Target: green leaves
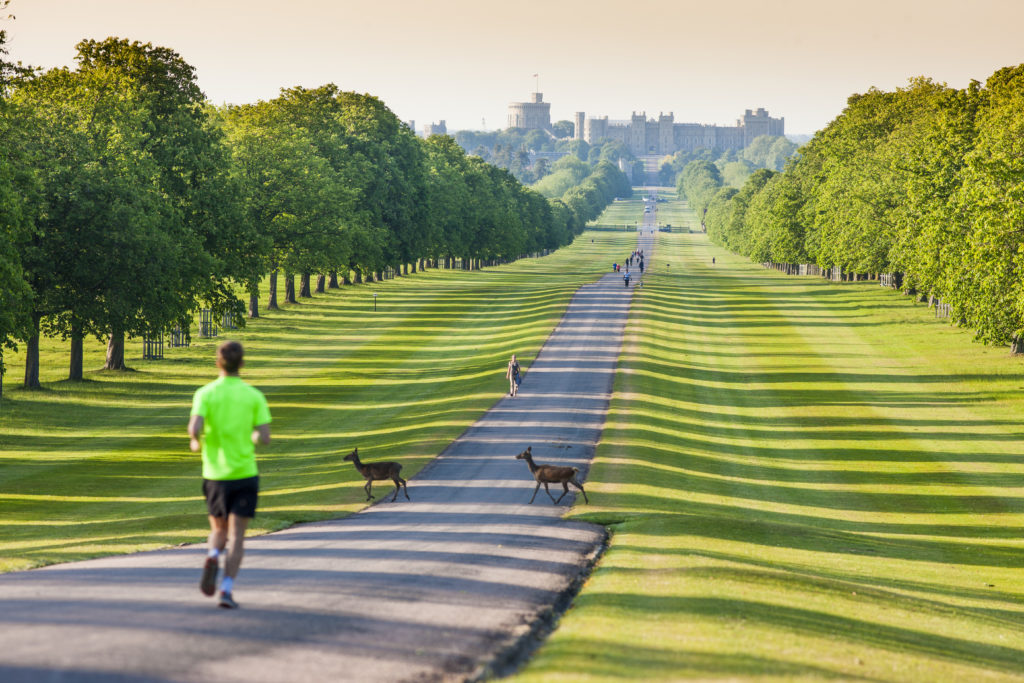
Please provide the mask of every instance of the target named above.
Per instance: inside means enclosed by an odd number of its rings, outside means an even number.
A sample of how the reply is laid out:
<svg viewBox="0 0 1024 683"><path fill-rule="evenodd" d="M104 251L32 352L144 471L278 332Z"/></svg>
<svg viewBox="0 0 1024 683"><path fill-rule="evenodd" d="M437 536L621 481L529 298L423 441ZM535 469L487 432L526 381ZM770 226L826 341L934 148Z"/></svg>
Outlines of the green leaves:
<svg viewBox="0 0 1024 683"><path fill-rule="evenodd" d="M1003 344L1024 337L1024 66L996 71L983 89L977 82L960 91L924 78L911 79L907 87L891 92L874 90L850 97L845 111L810 141L777 179L733 196L718 195L708 212L709 233L720 243L760 261L794 262L812 259L824 267L836 265L856 273L902 272L904 286L950 304L954 321L974 328L982 341ZM708 168L689 164L681 176L681 189L704 203L714 182ZM744 156L767 156L767 141L758 141Z"/></svg>

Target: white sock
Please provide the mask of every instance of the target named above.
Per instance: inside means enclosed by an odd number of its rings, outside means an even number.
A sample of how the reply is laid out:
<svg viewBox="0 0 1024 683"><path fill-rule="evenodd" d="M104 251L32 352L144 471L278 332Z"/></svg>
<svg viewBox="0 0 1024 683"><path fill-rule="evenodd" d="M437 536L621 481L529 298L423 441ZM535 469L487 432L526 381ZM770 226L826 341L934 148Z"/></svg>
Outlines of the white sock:
<svg viewBox="0 0 1024 683"><path fill-rule="evenodd" d="M222 592L231 594L233 586L233 581L232 577L225 576L222 581L221 588Z"/></svg>
<svg viewBox="0 0 1024 683"><path fill-rule="evenodd" d="M216 558L219 557L220 552L217 548L212 548L208 550L208 557Z"/></svg>

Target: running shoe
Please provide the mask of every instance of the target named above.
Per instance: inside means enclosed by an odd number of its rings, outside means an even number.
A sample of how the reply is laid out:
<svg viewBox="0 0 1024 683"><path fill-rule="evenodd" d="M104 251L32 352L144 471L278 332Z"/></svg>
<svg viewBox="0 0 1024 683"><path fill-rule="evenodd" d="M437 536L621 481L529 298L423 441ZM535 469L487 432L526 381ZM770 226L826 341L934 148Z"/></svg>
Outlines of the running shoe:
<svg viewBox="0 0 1024 683"><path fill-rule="evenodd" d="M207 596L214 596L216 588L216 581L219 567L218 558L214 557L207 557L203 569L200 584L200 589L203 594Z"/></svg>
<svg viewBox="0 0 1024 683"><path fill-rule="evenodd" d="M222 591L220 594L219 607L227 609L232 609L240 607L234 600L231 593Z"/></svg>

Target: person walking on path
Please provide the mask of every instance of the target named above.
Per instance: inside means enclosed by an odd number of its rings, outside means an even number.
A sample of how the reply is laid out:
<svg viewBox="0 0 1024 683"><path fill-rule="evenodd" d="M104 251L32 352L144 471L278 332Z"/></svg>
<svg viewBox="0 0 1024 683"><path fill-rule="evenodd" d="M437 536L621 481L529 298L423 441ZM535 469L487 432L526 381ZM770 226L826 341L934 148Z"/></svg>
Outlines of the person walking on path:
<svg viewBox="0 0 1024 683"><path fill-rule="evenodd" d="M521 383L521 369L516 358L515 354L513 354L508 364L506 375L510 382L510 387L509 394L513 397L517 395L518 387Z"/></svg>
<svg viewBox="0 0 1024 683"><path fill-rule="evenodd" d="M255 457L255 444L269 444L271 416L267 402L262 392L240 380L239 371L243 364L244 349L240 343L228 340L218 347L216 360L221 376L195 391L188 430L191 451L202 452L203 490L206 498L211 532L208 539L208 555L203 568L200 583L201 592L209 597L215 594L220 555L224 555L224 576L218 605L226 609L239 607L233 598L233 584L242 562L244 537L249 522L255 515L258 492L258 472Z"/></svg>

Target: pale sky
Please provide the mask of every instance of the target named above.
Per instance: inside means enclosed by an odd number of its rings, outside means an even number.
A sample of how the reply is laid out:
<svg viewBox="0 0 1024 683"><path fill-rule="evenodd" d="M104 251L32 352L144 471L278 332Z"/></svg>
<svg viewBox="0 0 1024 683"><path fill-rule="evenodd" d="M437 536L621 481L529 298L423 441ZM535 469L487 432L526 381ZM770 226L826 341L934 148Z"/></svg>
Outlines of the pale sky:
<svg viewBox="0 0 1024 683"><path fill-rule="evenodd" d="M972 79L984 80L996 69L1024 62L1024 0L670 0L512 0L374 0L13 0L9 10L17 19L5 22L11 58L42 67L73 64L75 43L84 38L122 37L172 48L196 68L199 85L213 103L240 103L273 98L281 87L335 83L341 88L378 95L402 120L415 120L418 131L427 121L447 120L449 130L505 128L508 102L528 100L536 72L553 120L572 119L575 111L622 120L634 111L674 112L676 121L732 125L745 109L761 107L786 118L786 133L813 133L840 113L848 96L874 86L893 90L919 74L962 88Z"/></svg>

